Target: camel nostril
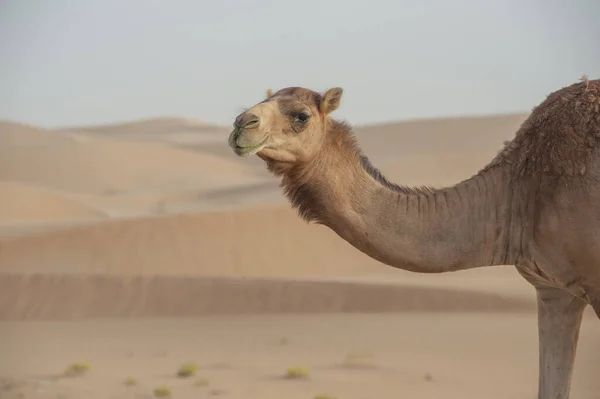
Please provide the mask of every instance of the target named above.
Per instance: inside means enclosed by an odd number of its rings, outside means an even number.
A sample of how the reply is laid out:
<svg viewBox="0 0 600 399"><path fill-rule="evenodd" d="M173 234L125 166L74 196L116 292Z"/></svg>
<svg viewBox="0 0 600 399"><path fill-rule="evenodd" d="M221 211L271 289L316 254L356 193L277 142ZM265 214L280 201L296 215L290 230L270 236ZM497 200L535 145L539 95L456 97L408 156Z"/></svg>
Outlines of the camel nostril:
<svg viewBox="0 0 600 399"><path fill-rule="evenodd" d="M254 114L250 113L245 113L240 115L236 118L235 123L234 125L239 128L254 128L258 126L260 121L258 117Z"/></svg>
<svg viewBox="0 0 600 399"><path fill-rule="evenodd" d="M243 128L250 128L255 127L259 124L259 120L257 117L256 119L248 120L250 121L245 121L243 125Z"/></svg>

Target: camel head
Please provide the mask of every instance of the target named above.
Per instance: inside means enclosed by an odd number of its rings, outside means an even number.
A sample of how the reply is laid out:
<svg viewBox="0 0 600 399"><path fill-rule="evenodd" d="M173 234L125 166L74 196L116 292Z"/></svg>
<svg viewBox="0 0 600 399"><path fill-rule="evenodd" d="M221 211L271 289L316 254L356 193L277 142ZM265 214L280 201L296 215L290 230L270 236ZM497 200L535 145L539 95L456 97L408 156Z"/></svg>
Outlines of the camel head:
<svg viewBox="0 0 600 399"><path fill-rule="evenodd" d="M265 100L253 106L236 117L234 124L234 128L229 137L229 145L238 156L247 156L255 154L267 162L295 163L308 160L315 156L324 144L329 114L338 108L343 92L342 88L332 88L321 94L308 89L297 87L289 87L274 93L269 89Z"/></svg>

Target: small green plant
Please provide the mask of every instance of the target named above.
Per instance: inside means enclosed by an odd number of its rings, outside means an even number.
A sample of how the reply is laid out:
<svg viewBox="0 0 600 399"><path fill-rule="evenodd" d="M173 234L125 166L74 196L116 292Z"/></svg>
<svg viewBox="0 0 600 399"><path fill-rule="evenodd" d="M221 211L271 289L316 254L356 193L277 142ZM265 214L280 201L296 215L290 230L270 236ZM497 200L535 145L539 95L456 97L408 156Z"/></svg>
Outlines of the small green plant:
<svg viewBox="0 0 600 399"><path fill-rule="evenodd" d="M129 376L131 377L127 377L124 383L128 386L132 386L137 385L137 380L133 377Z"/></svg>
<svg viewBox="0 0 600 399"><path fill-rule="evenodd" d="M81 376L87 373L91 368L91 367L89 363L81 362L76 362L69 365L65 371L65 375L70 377L74 377Z"/></svg>
<svg viewBox="0 0 600 399"><path fill-rule="evenodd" d="M310 370L309 369L304 367L296 366L297 367L292 367L287 369L285 376L288 379L295 379L308 378L310 374Z"/></svg>
<svg viewBox="0 0 600 399"><path fill-rule="evenodd" d="M197 371L197 365L193 363L186 363L181 366L177 372L177 376L182 377L189 377L195 375Z"/></svg>
<svg viewBox="0 0 600 399"><path fill-rule="evenodd" d="M195 386L198 387L207 387L210 383L208 379L204 378L198 378L194 383Z"/></svg>
<svg viewBox="0 0 600 399"><path fill-rule="evenodd" d="M171 389L167 386L163 385L163 386L156 387L153 391L154 397L159 398L166 398L171 397L172 393Z"/></svg>

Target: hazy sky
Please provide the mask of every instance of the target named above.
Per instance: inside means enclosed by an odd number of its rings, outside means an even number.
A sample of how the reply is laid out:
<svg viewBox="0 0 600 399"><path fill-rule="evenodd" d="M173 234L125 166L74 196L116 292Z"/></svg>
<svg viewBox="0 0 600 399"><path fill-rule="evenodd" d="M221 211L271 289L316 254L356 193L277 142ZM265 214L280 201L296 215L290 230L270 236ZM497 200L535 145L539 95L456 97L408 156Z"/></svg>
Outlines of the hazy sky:
<svg viewBox="0 0 600 399"><path fill-rule="evenodd" d="M591 78L600 78L600 0L388 0L213 0L51 0L0 0L0 118L47 126L90 124L159 116L182 116L230 125L241 109L262 100L267 87L303 86L321 91L336 85L345 89L342 107L335 115L356 124L430 116L528 111L553 90L577 80L585 73Z"/></svg>

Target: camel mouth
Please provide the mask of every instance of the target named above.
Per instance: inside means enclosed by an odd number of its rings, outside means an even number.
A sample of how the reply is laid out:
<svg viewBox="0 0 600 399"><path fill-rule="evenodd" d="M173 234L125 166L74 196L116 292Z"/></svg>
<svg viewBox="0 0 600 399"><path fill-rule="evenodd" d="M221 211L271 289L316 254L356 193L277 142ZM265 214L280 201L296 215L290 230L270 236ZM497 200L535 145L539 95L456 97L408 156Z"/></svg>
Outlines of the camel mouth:
<svg viewBox="0 0 600 399"><path fill-rule="evenodd" d="M243 143L246 145L239 145L238 140L244 133L243 129L239 128L235 128L229 136L229 145L237 156L244 157L256 154L266 147L268 139L268 135L264 136L262 140L258 143Z"/></svg>
<svg viewBox="0 0 600 399"><path fill-rule="evenodd" d="M229 145L233 150L235 154L241 157L245 157L256 154L266 147L267 143L267 136L261 142L257 144L253 144L242 146L238 145L237 140L240 135L239 131L235 131L230 134L229 140Z"/></svg>
<svg viewBox="0 0 600 399"><path fill-rule="evenodd" d="M242 147L237 145L236 144L233 148L234 152L239 156L246 157L253 155L261 151L266 147L266 143L263 141L262 143L258 145Z"/></svg>

